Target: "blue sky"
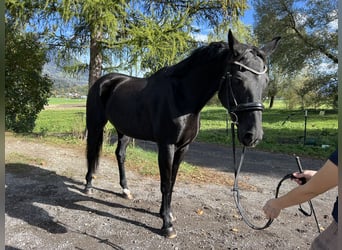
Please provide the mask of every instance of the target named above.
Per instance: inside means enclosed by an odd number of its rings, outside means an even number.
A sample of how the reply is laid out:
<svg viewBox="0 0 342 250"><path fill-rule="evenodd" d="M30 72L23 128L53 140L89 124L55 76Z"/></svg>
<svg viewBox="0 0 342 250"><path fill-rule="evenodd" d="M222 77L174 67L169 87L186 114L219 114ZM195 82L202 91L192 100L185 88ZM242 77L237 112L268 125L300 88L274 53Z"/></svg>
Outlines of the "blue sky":
<svg viewBox="0 0 342 250"><path fill-rule="evenodd" d="M253 25L254 21L254 16L253 18L254 12L254 10L252 2L251 1L253 0L247 0L247 6L249 7L246 11L245 9L244 15L241 19L244 24L249 25Z"/></svg>
<svg viewBox="0 0 342 250"><path fill-rule="evenodd" d="M253 7L250 2L251 1L246 1L248 2L248 6L250 7L249 9L245 11L244 15L241 19L243 23L249 25L253 25L254 21L254 16L253 18L254 12L254 11Z"/></svg>
<svg viewBox="0 0 342 250"><path fill-rule="evenodd" d="M247 10L245 12L243 17L241 17L241 21L246 25L250 25L253 26L254 22L254 10L250 2L251 1L247 1L250 8ZM207 40L207 35L210 30L211 29L202 29L201 33L197 33L192 36L194 36L196 40L206 42Z"/></svg>

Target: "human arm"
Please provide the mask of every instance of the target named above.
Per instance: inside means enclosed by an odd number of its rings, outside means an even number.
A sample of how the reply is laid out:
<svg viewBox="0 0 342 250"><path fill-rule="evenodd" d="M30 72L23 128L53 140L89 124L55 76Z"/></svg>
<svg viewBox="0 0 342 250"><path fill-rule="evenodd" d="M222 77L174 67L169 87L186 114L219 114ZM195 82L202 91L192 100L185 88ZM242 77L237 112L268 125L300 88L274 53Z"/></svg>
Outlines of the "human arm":
<svg viewBox="0 0 342 250"><path fill-rule="evenodd" d="M277 217L282 209L305 202L325 192L334 187L338 185L338 169L335 164L331 160L327 160L321 169L314 174L308 182L293 189L289 192L281 197L269 200L265 205L263 209L267 218L271 218L273 219Z"/></svg>

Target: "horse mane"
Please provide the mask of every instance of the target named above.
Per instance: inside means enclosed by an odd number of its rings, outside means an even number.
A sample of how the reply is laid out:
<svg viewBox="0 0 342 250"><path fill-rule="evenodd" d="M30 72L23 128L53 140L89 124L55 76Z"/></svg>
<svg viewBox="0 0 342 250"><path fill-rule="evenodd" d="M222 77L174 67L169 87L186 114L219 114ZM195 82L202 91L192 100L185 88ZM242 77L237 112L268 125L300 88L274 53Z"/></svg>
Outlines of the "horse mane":
<svg viewBox="0 0 342 250"><path fill-rule="evenodd" d="M191 55L178 63L172 66L166 67L160 70L166 73L170 76L178 77L183 75L188 72L192 68L194 64L201 65L206 65L210 62L217 59L218 57L222 55L226 56L227 54L223 52L229 51L229 47L227 43L223 42L213 42L208 45L200 47L194 50Z"/></svg>

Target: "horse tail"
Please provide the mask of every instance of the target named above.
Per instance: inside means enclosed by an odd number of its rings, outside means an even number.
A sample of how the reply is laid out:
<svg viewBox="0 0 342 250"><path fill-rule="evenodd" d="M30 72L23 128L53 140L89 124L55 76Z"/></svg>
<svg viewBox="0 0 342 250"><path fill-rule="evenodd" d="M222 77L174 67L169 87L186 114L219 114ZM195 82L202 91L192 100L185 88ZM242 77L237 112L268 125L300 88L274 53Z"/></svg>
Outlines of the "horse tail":
<svg viewBox="0 0 342 250"><path fill-rule="evenodd" d="M88 171L86 179L91 181L92 175L96 170L99 164L99 157L101 152L103 141L103 136L104 128L108 120L105 113L105 102L103 101L103 97L101 97L101 89L102 77L90 87L88 94L86 106L86 119L87 141L87 148L86 152L88 165Z"/></svg>
<svg viewBox="0 0 342 250"><path fill-rule="evenodd" d="M106 116L106 107L107 103L111 96L113 90L124 78L122 75L114 73L104 75L104 76L100 78L93 84L89 90L88 95L86 107L86 118L87 140L87 150L88 170L88 174L87 174L89 178L96 170L98 166L99 161L99 157L103 142L103 134L104 128L109 119Z"/></svg>

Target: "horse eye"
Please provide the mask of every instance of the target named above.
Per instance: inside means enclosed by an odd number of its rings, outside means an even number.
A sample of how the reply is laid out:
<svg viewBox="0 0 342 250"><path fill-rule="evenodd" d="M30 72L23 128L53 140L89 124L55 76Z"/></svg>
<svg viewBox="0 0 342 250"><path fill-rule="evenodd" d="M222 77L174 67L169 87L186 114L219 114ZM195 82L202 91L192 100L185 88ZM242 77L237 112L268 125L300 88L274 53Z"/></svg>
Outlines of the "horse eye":
<svg viewBox="0 0 342 250"><path fill-rule="evenodd" d="M244 70L242 66L238 65L236 67L236 71L239 72L243 72Z"/></svg>

